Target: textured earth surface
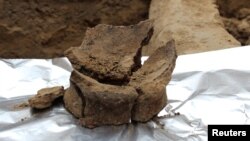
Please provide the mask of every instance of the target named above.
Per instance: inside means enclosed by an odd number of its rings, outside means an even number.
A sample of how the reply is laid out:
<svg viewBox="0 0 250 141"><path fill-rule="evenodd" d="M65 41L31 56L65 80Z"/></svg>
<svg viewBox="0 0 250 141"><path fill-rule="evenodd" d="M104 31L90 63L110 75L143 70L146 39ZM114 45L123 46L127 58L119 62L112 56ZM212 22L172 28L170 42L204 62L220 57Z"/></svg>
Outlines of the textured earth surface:
<svg viewBox="0 0 250 141"><path fill-rule="evenodd" d="M240 41L242 45L250 45L250 1L248 0L237 0L239 1L233 0L218 0L217 2L219 6L220 13L223 18L223 21L225 25L225 27L228 31L230 33L239 41Z"/></svg>
<svg viewBox="0 0 250 141"><path fill-rule="evenodd" d="M151 54L156 48L161 46L173 38L176 42L176 48L178 54L185 54L199 52L207 51L238 46L241 44L231 35L226 31L216 6L215 0L153 0L151 2L149 14L149 19L154 19L154 27L155 31L150 43L148 47L144 49L144 54Z"/></svg>
<svg viewBox="0 0 250 141"><path fill-rule="evenodd" d="M183 54L213 50L249 44L250 24L249 15L250 4L249 0L206 0L202 1L198 0L109 0L15 0L0 0L0 58L51 58L63 56L63 52L70 47L80 45L84 36L87 27L93 27L100 23L116 25L129 25L137 23L148 18L156 20L155 25L156 32L150 47L143 51L146 54L151 54L156 47L167 42L172 38L176 38L176 41L178 54Z"/></svg>
<svg viewBox="0 0 250 141"><path fill-rule="evenodd" d="M100 23L119 25L128 25L137 23L147 18L150 0L0 0L0 58L50 58L63 56L63 52L68 48L74 46L79 46L81 43L85 33L86 27L92 27Z"/></svg>

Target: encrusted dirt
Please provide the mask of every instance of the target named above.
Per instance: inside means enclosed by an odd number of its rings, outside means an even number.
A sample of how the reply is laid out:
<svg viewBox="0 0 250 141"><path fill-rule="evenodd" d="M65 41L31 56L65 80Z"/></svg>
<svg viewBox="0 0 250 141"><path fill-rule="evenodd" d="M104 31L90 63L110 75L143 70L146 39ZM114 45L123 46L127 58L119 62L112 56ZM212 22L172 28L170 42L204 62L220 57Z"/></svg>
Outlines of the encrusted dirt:
<svg viewBox="0 0 250 141"><path fill-rule="evenodd" d="M132 25L149 18L155 20L155 33L149 46L144 49L143 54L151 54L155 49L173 38L176 40L177 50L178 54L185 54L219 49L233 47L250 44L250 4L249 0L207 0L203 1L197 0L108 0L17 0L0 0L0 58L53 58L63 56L63 52L69 48L80 45L84 36L87 27L93 27L101 23L115 25Z"/></svg>
<svg viewBox="0 0 250 141"><path fill-rule="evenodd" d="M118 26L106 25L100 24L93 28L88 28L86 32L85 37L80 47L73 47L65 51L65 56L71 61L73 68L86 75L90 76L95 79L102 83L117 84L125 84L129 81L130 77L134 71L141 67L141 50L144 45L148 44L153 32L152 23L151 21L143 21L136 25L126 26Z"/></svg>
<svg viewBox="0 0 250 141"><path fill-rule="evenodd" d="M92 27L100 23L116 25L128 25L137 23L147 18L150 0L0 0L0 58L48 58L61 57L66 49L73 46L79 46L84 38L84 34L87 27Z"/></svg>
<svg viewBox="0 0 250 141"><path fill-rule="evenodd" d="M28 100L30 108L31 107L37 109L43 109L47 108L51 106L55 100L64 95L64 87L62 86L58 86L54 87L40 89L37 93L38 94L32 97Z"/></svg>
<svg viewBox="0 0 250 141"><path fill-rule="evenodd" d="M220 13L223 18L223 20L225 27L229 33L233 35L237 40L241 42L242 45L250 45L250 4L249 0L237 0L239 1L233 0L218 0L217 3L219 7Z"/></svg>
<svg viewBox="0 0 250 141"><path fill-rule="evenodd" d="M167 101L166 92L166 86L170 81L177 57L174 40L170 41L165 45L158 48L145 62L142 66L140 61L141 55L141 48L148 44L153 33L152 22L148 20L135 25L126 26L99 25L93 28L87 29L85 37L81 46L72 48L66 51L66 55L72 64L73 70L70 77L70 88L65 92L64 99L65 107L75 116L79 118L81 124L86 127L91 128L104 125L118 125L128 123L131 121L145 122L149 120L159 113L166 105Z"/></svg>

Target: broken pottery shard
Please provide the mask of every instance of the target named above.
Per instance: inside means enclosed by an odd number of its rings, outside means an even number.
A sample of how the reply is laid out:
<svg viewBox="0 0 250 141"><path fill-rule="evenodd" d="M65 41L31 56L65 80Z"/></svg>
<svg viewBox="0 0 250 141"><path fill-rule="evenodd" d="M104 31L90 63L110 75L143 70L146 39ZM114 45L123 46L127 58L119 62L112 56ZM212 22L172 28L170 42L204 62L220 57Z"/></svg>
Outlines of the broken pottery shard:
<svg viewBox="0 0 250 141"><path fill-rule="evenodd" d="M38 109L42 109L47 108L51 106L54 100L62 96L63 96L64 92L64 90L63 86L56 86L58 87L44 88L42 89L37 92L37 95L36 95L28 100L30 107Z"/></svg>
<svg viewBox="0 0 250 141"><path fill-rule="evenodd" d="M99 25L94 28L88 29L81 47L68 49L65 53L72 64L74 70L71 74L70 80L71 84L64 97L65 106L75 117L79 118L80 123L84 126L90 128L105 125L118 125L128 123L132 120L135 121L144 122L149 120L159 113L166 104L166 86L171 78L172 72L175 66L176 56L174 41L171 41L164 46L156 50L142 66L140 61L141 57L141 48L148 43L153 31L150 20L146 22L142 22L137 25L131 26L119 26Z"/></svg>
<svg viewBox="0 0 250 141"><path fill-rule="evenodd" d="M136 101L132 111L132 120L144 122L149 120L156 115L165 107L167 99L166 94L166 86L169 82L171 78L172 73L175 66L175 62L177 57L175 47L174 41L173 40L169 42L164 46L159 48L153 53L139 70L132 75L129 85L135 87L139 95Z"/></svg>
<svg viewBox="0 0 250 141"><path fill-rule="evenodd" d="M132 107L136 98L137 98L137 94L136 90L132 87L126 86L118 86L106 84L99 83L99 82L87 76L86 76L75 70L74 70L71 75L70 79L81 91L82 96L78 97L85 101L83 112L83 116L80 120L82 124L86 127L91 128L102 125L117 125L127 123L129 123L131 117L131 113ZM67 101L69 99L63 99ZM73 112L75 111L70 111Z"/></svg>
<svg viewBox="0 0 250 141"><path fill-rule="evenodd" d="M117 85L129 83L128 82L133 71L137 70L141 65L140 56L141 58L141 48L148 43L153 31L151 21L147 21L131 26L116 26L100 24L93 28L89 28L86 32L85 37L81 46L77 48L71 48L64 53L68 58L72 64L74 69L103 83L115 84Z"/></svg>
<svg viewBox="0 0 250 141"><path fill-rule="evenodd" d="M85 102L82 97L82 94L78 87L77 88L73 82L72 83L71 81L70 86L65 92L64 97L64 102L66 109L68 109L75 117L79 118L83 116L83 111L85 103L83 102Z"/></svg>

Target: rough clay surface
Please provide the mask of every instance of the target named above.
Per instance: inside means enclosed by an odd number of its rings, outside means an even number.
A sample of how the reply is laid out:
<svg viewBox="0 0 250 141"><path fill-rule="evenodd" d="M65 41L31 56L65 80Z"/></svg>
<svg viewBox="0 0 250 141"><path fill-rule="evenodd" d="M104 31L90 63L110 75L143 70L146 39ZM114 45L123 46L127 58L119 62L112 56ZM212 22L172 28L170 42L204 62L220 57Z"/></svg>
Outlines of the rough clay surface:
<svg viewBox="0 0 250 141"><path fill-rule="evenodd" d="M137 99L133 108L132 115L132 120L144 122L150 119L158 113L165 107L167 100L166 90L166 86L171 79L172 74L175 64L177 56L175 48L175 44L173 40L170 40L167 44L163 46L158 48L145 62L142 67L138 71L134 73L130 81L129 85L135 87L139 95Z"/></svg>
<svg viewBox="0 0 250 141"><path fill-rule="evenodd" d="M121 82L121 84L125 84L128 82L133 71L137 70L141 65L141 50L142 46L148 43L148 41L151 37L153 31L152 26L152 22L148 21L144 22L140 22L139 24L131 26L117 26L105 25L101 24L96 26L97 27L87 29L82 45L79 47L73 47L66 51L65 54L68 58L72 64L74 68L82 73L91 77L99 81L100 82L114 84L120 84L117 82Z"/></svg>
<svg viewBox="0 0 250 141"><path fill-rule="evenodd" d="M37 109L42 109L50 107L55 99L56 99L63 96L64 92L64 90L63 86L58 86L56 87L46 88L42 89L37 92L37 95L36 95L28 100L30 107Z"/></svg>
<svg viewBox="0 0 250 141"><path fill-rule="evenodd" d="M64 97L65 107L76 117L80 119L80 123L85 127L92 128L103 125L118 125L131 122L130 120L141 122L145 122L151 119L161 111L165 106L167 102L166 90L166 86L170 80L172 72L175 66L175 62L177 57L174 45L174 41L170 41L168 44L156 50L138 71L134 73L128 85L124 86L113 85L101 83L75 70L72 73L70 79L71 83L70 88L66 90Z"/></svg>
<svg viewBox="0 0 250 141"><path fill-rule="evenodd" d="M80 118L81 123L85 126L91 128L102 125L117 125L127 123L129 123L131 117L131 113L132 107L136 98L137 98L137 94L136 90L132 87L126 86L119 86L104 84L100 83L95 80L76 71L73 71L70 80L81 90L82 96L85 101L84 110L82 118Z"/></svg>
<svg viewBox="0 0 250 141"><path fill-rule="evenodd" d="M80 90L74 83L70 81L70 87L66 90L63 99L64 97L64 103L67 110L68 108L68 111L72 113L75 117L79 118L83 116L83 113L84 109L83 111L85 104L85 100L82 100L83 98L82 92Z"/></svg>
<svg viewBox="0 0 250 141"><path fill-rule="evenodd" d="M72 73L70 79L71 83L70 88L66 90L64 97L65 107L76 117L80 119L80 123L85 127L92 128L103 125L118 125L131 122L130 120L141 122L145 122L151 119L161 111L165 106L167 102L166 90L166 86L171 79L171 75L175 66L176 56L177 58L173 40L165 46L159 48L149 58L139 70L133 74L129 84L125 86L112 85L101 83L75 70Z"/></svg>
<svg viewBox="0 0 250 141"><path fill-rule="evenodd" d="M250 45L250 1L248 0L236 0L238 1L232 0L218 0L217 3L219 7L220 13L223 17L223 21L225 25L225 27L228 31L230 33L239 41L240 41L242 45Z"/></svg>
<svg viewBox="0 0 250 141"><path fill-rule="evenodd" d="M142 20L146 19L149 6L150 0L0 0L0 58L51 58L63 56L63 52L71 46L75 46L80 44L84 36L85 31L87 27L92 27L100 23L116 25L128 25L137 23Z"/></svg>
<svg viewBox="0 0 250 141"><path fill-rule="evenodd" d="M165 88L171 78L172 71L175 65L176 55L174 41L170 41L167 45L162 46L153 53L141 68L133 69L134 63L140 63L141 53L141 47L147 43L150 38L151 32L152 31L150 21L146 21L133 26L119 27L121 26L107 26L99 25L92 29L88 30L82 45L75 53L68 53L77 48L66 51L66 54L73 65L74 70L72 73L70 78L71 84L64 97L65 106L74 116L79 118L82 125L89 128L92 128L103 125L117 125L127 123L129 123L131 119L135 121L144 122L149 120L155 116L166 104L167 97ZM85 58L80 58L85 56L88 57L96 54L104 57L93 56L96 58L95 62L101 61L107 57L111 63L106 66L111 68L116 67L125 67L121 65L114 64L108 57L112 56L116 59L118 64L122 64L124 59L119 59L129 57L132 63L124 63L129 65L128 69L131 73L129 75L128 83L123 83L123 79L113 79L116 83L111 84L105 80L110 80L110 77L119 78L116 74L123 74L123 72L112 69L102 74L103 82L92 73L105 69L105 65L98 63L94 63L93 67L85 67L83 73L80 68L83 66L91 66L92 61L82 62ZM135 59L135 54L137 54Z"/></svg>
<svg viewBox="0 0 250 141"><path fill-rule="evenodd" d="M179 54L184 54L205 51L213 50L238 46L241 44L233 38L225 29L222 22L217 8L214 0L152 0L151 2L149 14L149 19L155 19L154 26L155 32L148 47L143 50L144 54L151 54L156 48L161 46L173 38L175 39L177 52Z"/></svg>

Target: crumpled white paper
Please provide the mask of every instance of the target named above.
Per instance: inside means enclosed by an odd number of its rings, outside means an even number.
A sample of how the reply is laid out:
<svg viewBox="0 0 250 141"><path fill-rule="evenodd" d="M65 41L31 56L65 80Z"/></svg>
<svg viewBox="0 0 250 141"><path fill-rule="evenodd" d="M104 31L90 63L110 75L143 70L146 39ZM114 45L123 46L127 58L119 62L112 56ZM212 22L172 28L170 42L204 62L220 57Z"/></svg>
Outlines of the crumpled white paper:
<svg viewBox="0 0 250 141"><path fill-rule="evenodd" d="M31 59L0 59L0 98L10 98L20 96L28 95L32 95L36 94L37 90L45 87L49 87L58 85L62 85L68 88L69 82L69 78L71 69L71 65L69 61L65 58L58 58L53 60Z"/></svg>
<svg viewBox="0 0 250 141"><path fill-rule="evenodd" d="M249 124L250 108L250 46L245 47L195 54L179 56L175 68L172 79L167 87L168 105L159 113L159 117L145 123L130 124L119 126L107 126L90 129L85 128L78 125L78 121L67 112L62 105L56 105L52 108L39 112L33 111L29 108L19 109L13 109L14 105L24 102L40 88L62 85L66 88L69 86L69 78L71 70L71 66L69 62L66 58L61 58L49 60L40 60L36 59L24 60L8 60L0 59L0 141L42 141L46 140L75 141L87 141L91 140L98 141L104 141L108 140L123 141L133 140L138 141L167 141L200 141L207 140L207 124ZM175 115L178 111L181 115Z"/></svg>

